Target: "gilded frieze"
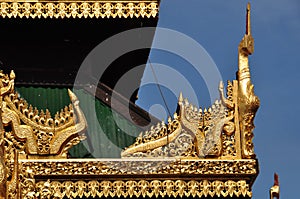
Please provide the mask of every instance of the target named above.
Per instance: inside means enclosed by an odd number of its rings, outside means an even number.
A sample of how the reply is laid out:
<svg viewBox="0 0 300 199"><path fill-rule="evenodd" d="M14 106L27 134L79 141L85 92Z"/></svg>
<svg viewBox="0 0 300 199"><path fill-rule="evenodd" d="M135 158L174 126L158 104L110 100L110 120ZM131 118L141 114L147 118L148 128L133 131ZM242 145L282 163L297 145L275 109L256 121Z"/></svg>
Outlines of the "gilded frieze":
<svg viewBox="0 0 300 199"><path fill-rule="evenodd" d="M134 197L132 196L141 197L162 197L166 196L171 197L203 197L225 197L229 196L232 197L247 196L251 198L252 194L246 181L243 180L235 181L230 180L226 181L210 181L206 180L198 181L193 180L189 181L177 180L141 180L119 181L97 181L93 180L88 182L84 181L67 181L61 182L60 181L48 181L41 181L35 184L35 196L33 196L31 191L27 193L22 197L26 198L30 198L34 197L45 198L52 196L56 198L61 198L65 197L70 198L95 197Z"/></svg>
<svg viewBox="0 0 300 199"><path fill-rule="evenodd" d="M8 1L2 0L0 3L0 16L4 18L72 18L140 18L152 18L158 16L158 1L91 1L90 0L84 1L66 1L62 0L56 1Z"/></svg>
<svg viewBox="0 0 300 199"><path fill-rule="evenodd" d="M209 175L212 174L256 174L258 165L256 160L222 160L216 161L212 159L206 160L193 159L189 160L184 159L180 160L173 159L167 158L169 159L140 159L142 160L134 159L121 160L115 159L115 161L99 159L98 161L94 160L69 160L63 161L55 160L51 161L47 160L38 160L34 161L20 160L20 170L25 173L29 168L37 176L49 175L53 176L58 175L125 175L152 174L193 174Z"/></svg>

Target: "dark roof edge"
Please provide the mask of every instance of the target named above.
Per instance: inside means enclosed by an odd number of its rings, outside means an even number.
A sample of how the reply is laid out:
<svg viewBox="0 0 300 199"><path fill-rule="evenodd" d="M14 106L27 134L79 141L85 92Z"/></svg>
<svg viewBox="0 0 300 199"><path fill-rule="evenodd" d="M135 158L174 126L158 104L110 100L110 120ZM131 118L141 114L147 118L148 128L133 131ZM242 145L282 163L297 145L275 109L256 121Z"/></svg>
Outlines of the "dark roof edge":
<svg viewBox="0 0 300 199"><path fill-rule="evenodd" d="M161 121L152 115L117 92L106 85L102 83L99 83L97 87L94 85L87 85L83 87L84 90L90 94L93 95L102 102L124 117L128 120L139 126L140 128L144 130L149 129L149 125L153 125L158 123Z"/></svg>

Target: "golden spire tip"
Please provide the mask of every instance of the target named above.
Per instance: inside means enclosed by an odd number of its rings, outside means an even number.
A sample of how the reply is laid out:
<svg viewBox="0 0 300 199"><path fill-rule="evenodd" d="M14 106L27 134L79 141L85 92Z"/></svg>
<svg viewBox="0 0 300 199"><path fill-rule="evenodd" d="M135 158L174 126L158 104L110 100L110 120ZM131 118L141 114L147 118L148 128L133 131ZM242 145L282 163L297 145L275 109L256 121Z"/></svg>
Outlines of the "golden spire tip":
<svg viewBox="0 0 300 199"><path fill-rule="evenodd" d="M183 101L183 97L182 92L180 92L178 100L178 102L182 102Z"/></svg>
<svg viewBox="0 0 300 199"><path fill-rule="evenodd" d="M247 6L247 10L246 14L247 12L246 17L246 35L250 35L251 33L251 28L250 13L251 9L250 2L248 2Z"/></svg>
<svg viewBox="0 0 300 199"><path fill-rule="evenodd" d="M15 79L15 74L13 70L11 70L10 75L10 79Z"/></svg>
<svg viewBox="0 0 300 199"><path fill-rule="evenodd" d="M78 101L78 99L76 95L69 89L68 88L68 92L71 102L73 103L77 101Z"/></svg>

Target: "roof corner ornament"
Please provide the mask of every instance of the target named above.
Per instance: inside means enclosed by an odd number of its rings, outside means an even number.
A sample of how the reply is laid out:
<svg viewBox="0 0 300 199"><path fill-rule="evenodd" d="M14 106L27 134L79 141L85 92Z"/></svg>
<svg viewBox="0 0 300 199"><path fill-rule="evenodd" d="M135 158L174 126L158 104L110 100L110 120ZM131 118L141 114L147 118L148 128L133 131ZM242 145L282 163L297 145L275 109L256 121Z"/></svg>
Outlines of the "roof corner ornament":
<svg viewBox="0 0 300 199"><path fill-rule="evenodd" d="M20 191L19 186L18 171L18 159L56 159L67 158L68 149L77 144L85 138L85 132L87 125L84 115L79 106L79 102L75 94L68 90L72 104L66 107L53 118L51 116L49 111L44 112L43 110L39 111L30 105L15 92L14 83L15 75L13 71L8 75L4 73L0 70L0 198L19 198ZM11 169L8 165L14 165Z"/></svg>
<svg viewBox="0 0 300 199"><path fill-rule="evenodd" d="M20 159L25 159L29 157L36 159L59 158L65 158L67 155L67 150L78 143L85 138L85 131L87 127L85 118L79 106L79 102L75 94L69 90L69 94L72 104L66 107L53 118L48 110L39 112L38 110L30 105L15 92L14 85L15 74L12 70L9 76L0 71L0 135L0 147L5 148L4 154L11 154L14 149L17 149L20 154ZM6 127L11 130L8 132L4 131Z"/></svg>
<svg viewBox="0 0 300 199"><path fill-rule="evenodd" d="M254 94L254 86L251 82L251 79L249 67L248 56L254 52L254 40L251 34L250 13L250 2L247 6L246 23L246 32L242 40L239 45L238 50L238 71L237 75L238 83L238 105L239 115L242 146L242 158L255 158L252 140L253 136L253 132L254 126L253 121L258 108L260 104L259 98Z"/></svg>
<svg viewBox="0 0 300 199"><path fill-rule="evenodd" d="M274 173L274 184L270 189L270 199L274 199L275 198L279 199L280 193L279 178L277 173Z"/></svg>

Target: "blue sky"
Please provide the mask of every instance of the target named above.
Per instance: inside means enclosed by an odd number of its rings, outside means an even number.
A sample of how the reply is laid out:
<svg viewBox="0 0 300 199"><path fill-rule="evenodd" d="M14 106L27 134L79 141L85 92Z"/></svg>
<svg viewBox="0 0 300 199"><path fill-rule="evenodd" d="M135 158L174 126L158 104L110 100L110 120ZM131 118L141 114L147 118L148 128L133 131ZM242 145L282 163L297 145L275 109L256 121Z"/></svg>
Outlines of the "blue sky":
<svg viewBox="0 0 300 199"><path fill-rule="evenodd" d="M282 198L297 198L300 175L299 167L300 161L299 149L300 133L298 125L300 121L300 108L299 101L300 93L299 85L300 77L299 51L300 41L300 1L296 0L281 1L277 0L266 0L262 1L250 1L251 7L252 34L255 40L255 52L250 58L250 68L253 82L255 86L255 92L262 102L255 119L254 144L260 167L260 173L253 186L253 199L269 198L268 192L273 183L273 173L277 172L279 176ZM213 60L221 74L221 78L225 81L235 79L235 73L237 69L237 47L245 31L245 17L246 1L236 0L219 1L215 0L204 1L194 0L185 1L181 0L162 0L161 3L158 27L168 28L185 34L199 43L207 52ZM210 93L202 76L195 72L192 65L182 58L169 52L157 50L152 50L150 58L159 80L170 81L173 86L170 90L167 85L162 87L162 91L167 99L170 112L174 112L178 94L176 89L182 90L184 95L190 98L193 103L208 107L211 103ZM140 90L138 104L159 118L164 118L167 113L156 86L145 84ZM176 73L160 71L159 67L158 63L168 68L177 70L191 86L192 90L196 93L196 98L185 93L185 89L177 80ZM148 65L141 84L148 78L153 79L153 75Z"/></svg>

